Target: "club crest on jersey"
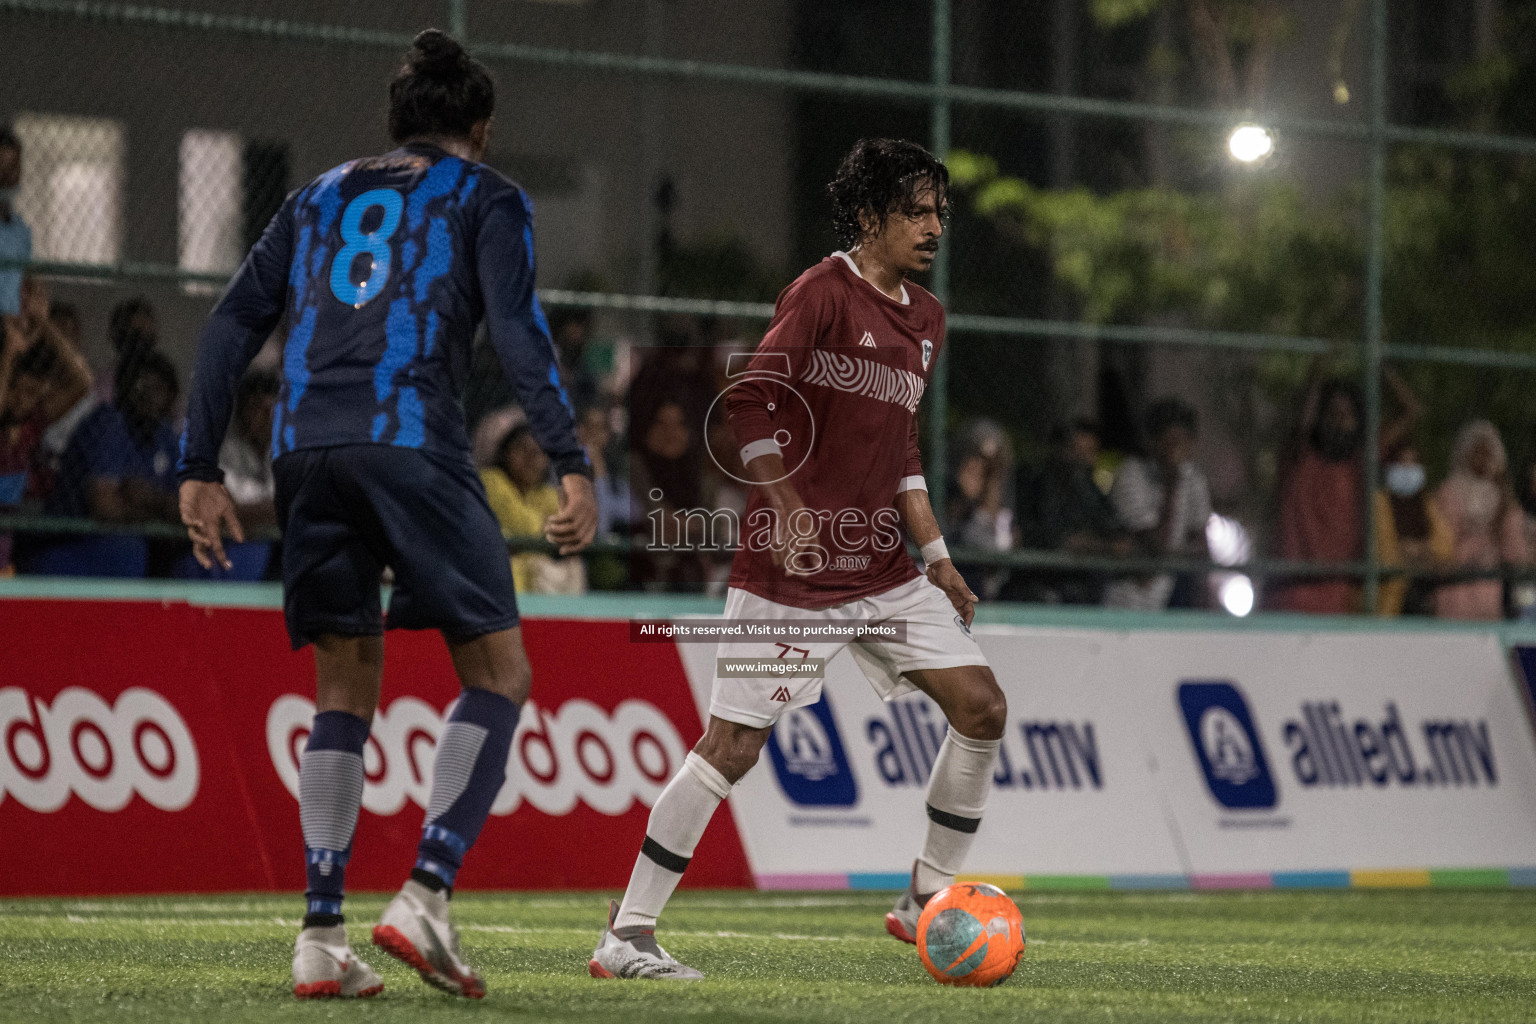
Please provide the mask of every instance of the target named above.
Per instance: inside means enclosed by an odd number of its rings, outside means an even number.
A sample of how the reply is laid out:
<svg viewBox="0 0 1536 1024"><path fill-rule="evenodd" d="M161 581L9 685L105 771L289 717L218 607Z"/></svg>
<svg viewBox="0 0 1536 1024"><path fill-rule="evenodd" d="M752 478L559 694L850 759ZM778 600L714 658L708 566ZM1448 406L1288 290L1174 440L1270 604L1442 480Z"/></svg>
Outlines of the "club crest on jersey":
<svg viewBox="0 0 1536 1024"><path fill-rule="evenodd" d="M865 331L862 336L859 343L860 346L869 347L877 347L871 332Z"/></svg>
<svg viewBox="0 0 1536 1024"><path fill-rule="evenodd" d="M933 348L931 339L923 339L921 343L922 353L922 365L924 372L928 369L931 361Z"/></svg>

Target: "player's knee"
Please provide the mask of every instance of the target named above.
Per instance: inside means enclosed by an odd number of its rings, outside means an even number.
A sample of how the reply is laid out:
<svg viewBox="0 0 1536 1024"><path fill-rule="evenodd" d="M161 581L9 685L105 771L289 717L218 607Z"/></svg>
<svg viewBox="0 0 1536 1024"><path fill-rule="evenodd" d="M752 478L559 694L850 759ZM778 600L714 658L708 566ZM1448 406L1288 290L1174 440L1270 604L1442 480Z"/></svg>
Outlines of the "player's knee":
<svg viewBox="0 0 1536 1024"><path fill-rule="evenodd" d="M466 688L484 689L505 697L514 703L521 704L527 700L531 689L531 667L526 657L509 656L499 659L484 672L469 674L460 680Z"/></svg>
<svg viewBox="0 0 1536 1024"><path fill-rule="evenodd" d="M695 747L695 752L714 768L733 786L756 764L768 731L735 726L722 728L716 725L718 720L712 720L710 727Z"/></svg>
<svg viewBox="0 0 1536 1024"><path fill-rule="evenodd" d="M724 765L715 765L729 783L734 785L754 767L760 754L761 745L753 743L741 743L733 746L726 753Z"/></svg>
<svg viewBox="0 0 1536 1024"><path fill-rule="evenodd" d="M520 704L525 703L531 691L531 666L527 659L523 657L515 660L498 672L499 692L515 703Z"/></svg>
<svg viewBox="0 0 1536 1024"><path fill-rule="evenodd" d="M986 684L971 688L962 699L951 718L951 725L962 735L974 739L989 740L1001 738L1005 730L1007 721L1007 699L995 682L989 679Z"/></svg>

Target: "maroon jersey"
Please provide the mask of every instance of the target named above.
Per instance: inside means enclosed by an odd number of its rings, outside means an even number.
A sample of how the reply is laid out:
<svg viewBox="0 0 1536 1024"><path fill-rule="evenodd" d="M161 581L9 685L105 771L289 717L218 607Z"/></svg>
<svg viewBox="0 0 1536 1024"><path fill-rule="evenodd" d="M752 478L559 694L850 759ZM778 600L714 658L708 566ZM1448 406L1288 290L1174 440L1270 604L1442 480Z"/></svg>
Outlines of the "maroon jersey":
<svg viewBox="0 0 1536 1024"><path fill-rule="evenodd" d="M805 272L780 295L766 336L725 393L727 412L745 463L766 452L781 451L790 480L806 507L815 512L818 547L800 556L805 575L789 576L773 564L770 546L773 513L758 487L751 490L729 584L774 602L809 609L829 607L889 590L920 575L905 547L905 534L893 503L900 490L923 486L915 413L944 340L944 308L928 291L908 282L904 287L907 303L891 298L860 277L846 256L836 253Z"/></svg>

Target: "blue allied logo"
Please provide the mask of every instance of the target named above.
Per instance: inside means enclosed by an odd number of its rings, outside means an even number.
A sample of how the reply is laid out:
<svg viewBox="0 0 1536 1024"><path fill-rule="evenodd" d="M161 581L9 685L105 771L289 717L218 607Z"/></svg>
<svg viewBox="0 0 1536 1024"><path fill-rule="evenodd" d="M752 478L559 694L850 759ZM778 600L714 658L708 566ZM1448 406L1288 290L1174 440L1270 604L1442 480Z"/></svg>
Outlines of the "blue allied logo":
<svg viewBox="0 0 1536 1024"><path fill-rule="evenodd" d="M790 800L802 806L851 807L858 801L857 784L837 730L827 698L823 696L815 705L788 709L774 727L768 746L770 757L779 785Z"/></svg>
<svg viewBox="0 0 1536 1024"><path fill-rule="evenodd" d="M1245 696L1231 682L1184 682L1178 688L1178 699L1189 735L1212 797L1224 807L1231 809L1270 809L1278 804L1278 792Z"/></svg>

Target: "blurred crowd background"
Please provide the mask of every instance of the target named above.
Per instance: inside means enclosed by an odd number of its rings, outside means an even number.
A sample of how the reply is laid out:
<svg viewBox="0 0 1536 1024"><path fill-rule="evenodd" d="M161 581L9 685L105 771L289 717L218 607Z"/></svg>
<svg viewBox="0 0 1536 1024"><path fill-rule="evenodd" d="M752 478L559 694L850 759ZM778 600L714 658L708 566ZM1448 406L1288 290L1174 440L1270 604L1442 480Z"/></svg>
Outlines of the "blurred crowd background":
<svg viewBox="0 0 1536 1024"><path fill-rule="evenodd" d="M384 83L413 31L432 23L458 31L498 75L500 94L490 162L524 184L535 201L540 280L582 439L594 457L602 515L600 544L584 558L558 558L537 540L559 496L488 347L478 350L465 402L488 495L510 539L518 585L528 591L632 590L722 593L735 537L687 510L742 509L746 496L706 410L730 380L730 357L757 344L779 288L834 249L823 185L859 136L904 136L944 149L955 183L945 262L929 282L952 313L943 369L920 410L931 491L957 562L983 599L1138 609L1199 608L1482 618L1536 615L1536 252L1527 243L1536 225L1536 2L1520 0L742 0L578 0L164 3L152 7L0 0L0 490L0 564L18 574L204 578L177 535L173 467L197 329L227 277L288 191L343 159L384 149ZM252 537L235 551L234 579L273 579L276 548L268 444L281 364L281 329L245 381L221 461ZM647 550L656 522L698 538L693 552Z"/></svg>

